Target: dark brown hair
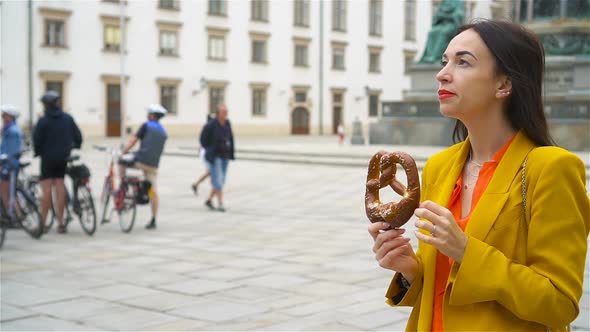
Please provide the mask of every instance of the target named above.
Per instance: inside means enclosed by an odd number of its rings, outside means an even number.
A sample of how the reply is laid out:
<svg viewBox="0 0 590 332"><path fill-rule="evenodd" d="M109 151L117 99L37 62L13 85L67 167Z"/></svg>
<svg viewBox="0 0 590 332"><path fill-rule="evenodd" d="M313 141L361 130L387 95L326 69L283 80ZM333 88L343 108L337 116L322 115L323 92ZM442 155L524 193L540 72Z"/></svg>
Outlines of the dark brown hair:
<svg viewBox="0 0 590 332"><path fill-rule="evenodd" d="M458 29L456 35L471 28L480 36L495 59L496 74L505 74L512 83L512 92L504 111L512 127L516 130L522 129L527 136L538 146L555 145L548 131L548 127L544 112L542 91L545 63L544 49L538 38L534 33L520 25L505 21L479 19L469 24L465 24ZM468 134L467 129L461 121L457 120L453 132L453 141L457 142L465 140Z"/></svg>

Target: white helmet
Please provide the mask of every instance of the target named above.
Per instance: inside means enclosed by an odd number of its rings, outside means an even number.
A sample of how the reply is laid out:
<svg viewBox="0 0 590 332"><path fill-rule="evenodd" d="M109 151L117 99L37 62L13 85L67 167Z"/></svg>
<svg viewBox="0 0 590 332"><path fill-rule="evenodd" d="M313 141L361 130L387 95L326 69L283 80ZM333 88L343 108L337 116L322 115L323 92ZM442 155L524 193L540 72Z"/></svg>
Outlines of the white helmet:
<svg viewBox="0 0 590 332"><path fill-rule="evenodd" d="M162 117L166 115L167 114L167 110L162 106L159 104L150 104L146 109L148 114L158 114L162 116Z"/></svg>
<svg viewBox="0 0 590 332"><path fill-rule="evenodd" d="M5 104L0 107L1 113L5 113L11 116L16 119L17 118L19 117L20 113L17 107L11 104Z"/></svg>

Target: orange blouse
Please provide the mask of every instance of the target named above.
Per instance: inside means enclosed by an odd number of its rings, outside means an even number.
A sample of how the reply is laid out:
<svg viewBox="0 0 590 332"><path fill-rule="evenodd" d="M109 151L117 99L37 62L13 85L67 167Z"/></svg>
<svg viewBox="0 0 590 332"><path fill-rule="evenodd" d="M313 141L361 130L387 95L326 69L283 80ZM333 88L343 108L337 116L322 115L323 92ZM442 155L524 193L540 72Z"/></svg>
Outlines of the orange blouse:
<svg viewBox="0 0 590 332"><path fill-rule="evenodd" d="M492 160L485 162L480 169L479 174L473 193L470 212L467 216L461 218L462 212L461 190L463 185L463 171L457 181L449 203L448 208L452 213L459 227L464 231L469 220L471 213L477 204L490 181L500 161L509 147L516 135L514 135L508 142L493 155ZM434 302L432 326L432 331L444 331L443 320L443 310L444 296L447 282L453 260L438 251L436 260L435 277Z"/></svg>

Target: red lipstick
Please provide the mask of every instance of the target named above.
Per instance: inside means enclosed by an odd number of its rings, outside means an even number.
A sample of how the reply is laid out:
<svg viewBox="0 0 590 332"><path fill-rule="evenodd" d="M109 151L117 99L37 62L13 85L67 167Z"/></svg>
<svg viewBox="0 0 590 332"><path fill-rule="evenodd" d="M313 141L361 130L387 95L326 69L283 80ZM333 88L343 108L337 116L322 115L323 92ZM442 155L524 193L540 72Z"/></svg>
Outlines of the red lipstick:
<svg viewBox="0 0 590 332"><path fill-rule="evenodd" d="M449 98L450 98L456 95L456 94L447 90L443 89L440 89L438 90L439 100L443 100Z"/></svg>

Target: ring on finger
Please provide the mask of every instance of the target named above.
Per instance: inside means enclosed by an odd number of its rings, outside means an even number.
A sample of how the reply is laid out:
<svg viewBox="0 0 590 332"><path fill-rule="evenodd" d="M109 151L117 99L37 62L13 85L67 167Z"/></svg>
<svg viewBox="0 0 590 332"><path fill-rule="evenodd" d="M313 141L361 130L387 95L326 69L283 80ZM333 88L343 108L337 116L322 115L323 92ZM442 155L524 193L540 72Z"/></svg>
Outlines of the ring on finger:
<svg viewBox="0 0 590 332"><path fill-rule="evenodd" d="M434 237L435 237L436 227L436 225L433 225L433 229L431 233L431 236Z"/></svg>

